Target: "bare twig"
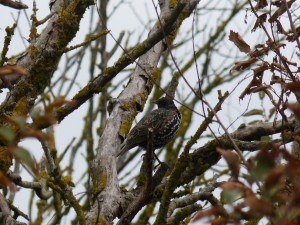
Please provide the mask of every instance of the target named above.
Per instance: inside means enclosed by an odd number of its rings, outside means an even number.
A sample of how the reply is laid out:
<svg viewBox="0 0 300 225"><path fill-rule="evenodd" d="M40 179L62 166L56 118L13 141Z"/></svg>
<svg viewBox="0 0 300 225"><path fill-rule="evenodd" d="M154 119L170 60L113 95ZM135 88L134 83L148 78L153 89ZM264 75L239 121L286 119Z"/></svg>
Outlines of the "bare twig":
<svg viewBox="0 0 300 225"><path fill-rule="evenodd" d="M8 171L7 176L17 185L24 188L33 189L36 193L38 197L45 200L51 197L53 193L51 192L53 191L47 191L45 186L41 183L43 182L35 182L23 181L21 176L18 175L13 173L10 171Z"/></svg>

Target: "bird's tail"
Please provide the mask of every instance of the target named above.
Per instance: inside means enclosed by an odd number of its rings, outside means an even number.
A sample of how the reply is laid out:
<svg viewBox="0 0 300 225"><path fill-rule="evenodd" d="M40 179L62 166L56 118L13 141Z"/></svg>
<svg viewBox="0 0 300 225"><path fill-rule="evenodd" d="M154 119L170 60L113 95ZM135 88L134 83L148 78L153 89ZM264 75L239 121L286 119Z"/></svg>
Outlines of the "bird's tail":
<svg viewBox="0 0 300 225"><path fill-rule="evenodd" d="M128 147L126 145L126 141L124 141L120 146L120 150L118 154L117 153L117 157L121 156L122 155L127 151L128 151Z"/></svg>

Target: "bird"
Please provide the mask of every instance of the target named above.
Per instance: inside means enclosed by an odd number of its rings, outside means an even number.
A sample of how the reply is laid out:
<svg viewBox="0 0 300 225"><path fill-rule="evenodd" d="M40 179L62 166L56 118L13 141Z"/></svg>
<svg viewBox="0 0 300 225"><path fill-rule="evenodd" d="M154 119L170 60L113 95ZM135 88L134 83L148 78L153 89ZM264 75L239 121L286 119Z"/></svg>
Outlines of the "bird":
<svg viewBox="0 0 300 225"><path fill-rule="evenodd" d="M148 129L152 127L153 133L153 150L160 148L164 146L173 139L179 128L181 120L181 114L175 105L172 99L168 97L162 97L154 103L159 107L145 116L132 128L124 142L122 143L118 155L119 157L131 149L138 146L146 149L147 147Z"/></svg>

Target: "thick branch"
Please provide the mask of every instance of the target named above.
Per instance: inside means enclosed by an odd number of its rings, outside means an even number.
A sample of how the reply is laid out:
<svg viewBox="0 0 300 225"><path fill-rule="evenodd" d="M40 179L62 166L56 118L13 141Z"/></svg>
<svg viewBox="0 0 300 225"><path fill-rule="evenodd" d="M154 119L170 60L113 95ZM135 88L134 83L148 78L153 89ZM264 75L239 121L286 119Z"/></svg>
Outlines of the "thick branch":
<svg viewBox="0 0 300 225"><path fill-rule="evenodd" d="M100 140L96 157L91 164L92 178L95 192L95 199L90 211L87 215L87 219L88 223L92 223L96 217L109 223L119 214L120 205L127 200L122 198L123 195L119 188L117 175L116 160L115 156L119 149L119 145L121 141L119 136L121 122L125 121L130 124L136 114L137 110L141 110L152 88L153 83L150 81L155 80L155 69L164 50L164 45L160 42L153 46L147 42L143 42L140 46L147 49L151 48L147 53L141 56L136 64L138 64L128 84L115 103ZM168 34L172 28L172 25L176 20L179 14L182 10L186 10L191 13L199 1L188 1L188 3L178 3L173 7L161 8L161 20L164 21L162 26L155 25L150 32L148 39L152 39L156 42L163 39L163 33ZM93 94L93 90L97 89L101 92L101 82L106 82L112 77L101 75L85 89L91 94ZM122 59L121 63L122 67L132 60L130 55L126 54ZM86 96L79 94L77 99L85 100ZM161 32L160 26L167 30ZM115 66L119 69L119 61ZM118 74L118 71L113 72ZM188 16L188 13L184 15Z"/></svg>
<svg viewBox="0 0 300 225"><path fill-rule="evenodd" d="M26 188L33 189L36 193L38 197L45 200L49 198L53 195L52 191L47 191L45 185L42 184L42 182L38 182L34 181L31 182L27 181L23 181L21 176L20 176L9 171L7 174L10 179L17 185L21 187Z"/></svg>
<svg viewBox="0 0 300 225"><path fill-rule="evenodd" d="M139 57L147 52L156 44L163 39L165 35L168 35L172 28L172 26L175 22L179 14L183 9L186 4L179 4L174 8L167 14L163 16L162 24L158 30L155 25L155 28L150 32L148 37L143 41L137 45L128 52L126 52L123 56L119 58L113 66L104 69L103 73L98 75L97 77L81 90L73 97L71 102L58 109L56 113L56 116L59 122L72 112L79 107L84 103L96 93L100 93L103 87L115 77L122 70L133 62Z"/></svg>
<svg viewBox="0 0 300 225"><path fill-rule="evenodd" d="M281 120L276 122L274 127L272 130L272 126L275 123L266 122L262 122L239 128L234 132L230 134L234 139L235 141L241 151L254 151L258 150L263 147L263 148L270 149L275 145L279 145L288 142L292 142L292 138L283 140L281 139L273 139L269 141L256 141L264 136L272 135L276 133L280 133L286 130L293 131L295 124L295 119L288 119L288 121L284 123ZM203 146L197 149L192 153L190 155L190 161L189 165L182 174L180 179L178 185L189 183L196 176L202 174L218 162L221 156L216 150L217 146L218 147L229 149L233 149L234 146L230 140L224 136L222 136L209 142ZM242 141L244 140L254 140L252 141ZM260 133L260 136L256 135Z"/></svg>
<svg viewBox="0 0 300 225"><path fill-rule="evenodd" d="M6 201L6 200L2 194L0 192L0 224L13 225L25 225L27 224L23 223L17 221L13 218L11 214L10 209Z"/></svg>
<svg viewBox="0 0 300 225"><path fill-rule="evenodd" d="M137 213L138 213L145 204L145 202L148 202L152 195L150 194L152 191L152 182L153 160L154 156L153 147L153 129L149 128L148 133L148 137L147 150L143 160L143 164L142 166L139 180L141 180L140 184L137 186L141 185L139 193L138 195L127 208L120 219L117 225L122 225L129 224Z"/></svg>
<svg viewBox="0 0 300 225"><path fill-rule="evenodd" d="M49 20L47 25L40 35L34 34L30 34L33 36L31 44L26 51L15 58L15 63L19 66L21 66L27 70L30 75L26 76L8 76L4 78L9 84L14 84L0 108L1 116L11 114L11 113L18 102L22 99L22 104L26 105L29 100L25 98L27 96L34 100L39 94L41 94L50 82L52 76L63 53L62 51L75 36L79 28L80 21L87 7L94 3L92 0L87 0L81 1L77 0L73 1L67 1L68 3L62 0L55 1L62 4L63 8L56 12ZM0 85L1 89L6 86L1 80ZM24 111L19 115L27 114L28 110Z"/></svg>
<svg viewBox="0 0 300 225"><path fill-rule="evenodd" d="M27 9L28 7L28 6L21 2L14 1L10 0L0 0L0 4L6 6L7 6L11 8L18 9Z"/></svg>

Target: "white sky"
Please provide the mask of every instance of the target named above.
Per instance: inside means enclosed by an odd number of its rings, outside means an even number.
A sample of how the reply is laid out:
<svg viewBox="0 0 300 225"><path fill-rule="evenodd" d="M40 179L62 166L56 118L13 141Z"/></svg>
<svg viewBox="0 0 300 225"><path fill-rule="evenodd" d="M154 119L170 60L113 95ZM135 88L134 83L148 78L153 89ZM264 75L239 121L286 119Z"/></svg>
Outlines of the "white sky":
<svg viewBox="0 0 300 225"><path fill-rule="evenodd" d="M133 38L131 43L134 44L141 34L144 38L149 28L144 26L150 18L155 20L156 16L151 0L141 0L137 1L129 0L118 8L114 15L108 24L108 28L115 37L118 37L119 33L124 30L127 32L134 32ZM18 27L21 30L16 30L16 34L12 41L8 55L9 56L16 54L25 49L28 44L26 40L28 37L30 24L28 22L31 12L31 0L22 1L30 7L26 10L27 16L26 18L24 11L18 11L0 5L1 14L0 17L0 49L2 49L4 38L6 34L5 29L6 26L11 26L20 13L20 17ZM85 115L86 105L85 104L66 118L62 123L55 127L58 151L63 151L73 137L79 137L82 131L83 122L80 118ZM244 87L248 84L249 80L240 85L233 95L225 102L223 111L219 114L224 119L223 123L227 126L239 115L247 108L249 97L246 97L244 101L237 102L237 99ZM90 19L89 12L87 12L81 24L81 28L76 37L69 45L77 44L83 41L88 28ZM40 144L31 140L27 140L21 143L28 148L38 160L42 155L42 150ZM213 28L219 21L217 11L212 14L200 16L198 27L210 20L208 29ZM24 191L21 195L18 192L15 204L19 208L26 213L27 206L28 192ZM245 15L240 15L233 24L227 27L226 33L231 29L241 33L245 27L244 21ZM36 3L39 10L37 14L39 20L43 18L49 13L48 5L48 1L37 1ZM86 58L87 68L81 68L80 77L80 83L82 88L86 83L88 78L86 75L89 68L88 59ZM249 30L244 40L253 46L258 40L257 34L251 34ZM196 81L196 72L191 69L185 74L187 78L192 83ZM86 165L82 165L84 160L82 154L76 158L78 167L74 168L82 171L82 166L86 168ZM224 84L221 91L231 91L238 82L238 80L230 84ZM193 17L191 17L183 23L184 29L191 30ZM213 106L216 101L217 97L217 89L213 93L208 96L208 99ZM183 54L187 55L192 54L192 45L190 49L186 49L181 52L176 52L175 55L179 53L178 58ZM249 107L261 107L256 97L252 97L252 105ZM108 50L116 44L108 34ZM232 126L232 129L237 128L241 122L246 122L246 118L242 118ZM110 1L109 6L110 10L119 4L120 1ZM85 189L78 184L74 190L74 193L78 193ZM187 89L186 85L180 84L179 88L182 90L182 98ZM224 46L224 52L233 46L228 40ZM202 39L195 40L196 46L201 46L205 37ZM119 54L115 55L108 65L112 65ZM71 98L78 90L73 89L69 97ZM195 117L196 124L201 123L201 118ZM198 7L206 4L209 0L203 0ZM73 181L77 183L79 179L75 174ZM251 21L253 16L248 12L248 20ZM5 97L5 92L0 95L0 100ZM192 134L195 128L191 128L190 134ZM185 36L184 31L178 36ZM117 90L114 97L118 96L119 92ZM32 179L27 174L25 179ZM220 62L212 62L218 66ZM201 111L200 106L195 109ZM203 144L203 142L199 142L197 146ZM222 1L223 4L228 1ZM140 19L136 18L138 14ZM141 113L138 118L142 117ZM218 130L223 133L221 129Z"/></svg>

